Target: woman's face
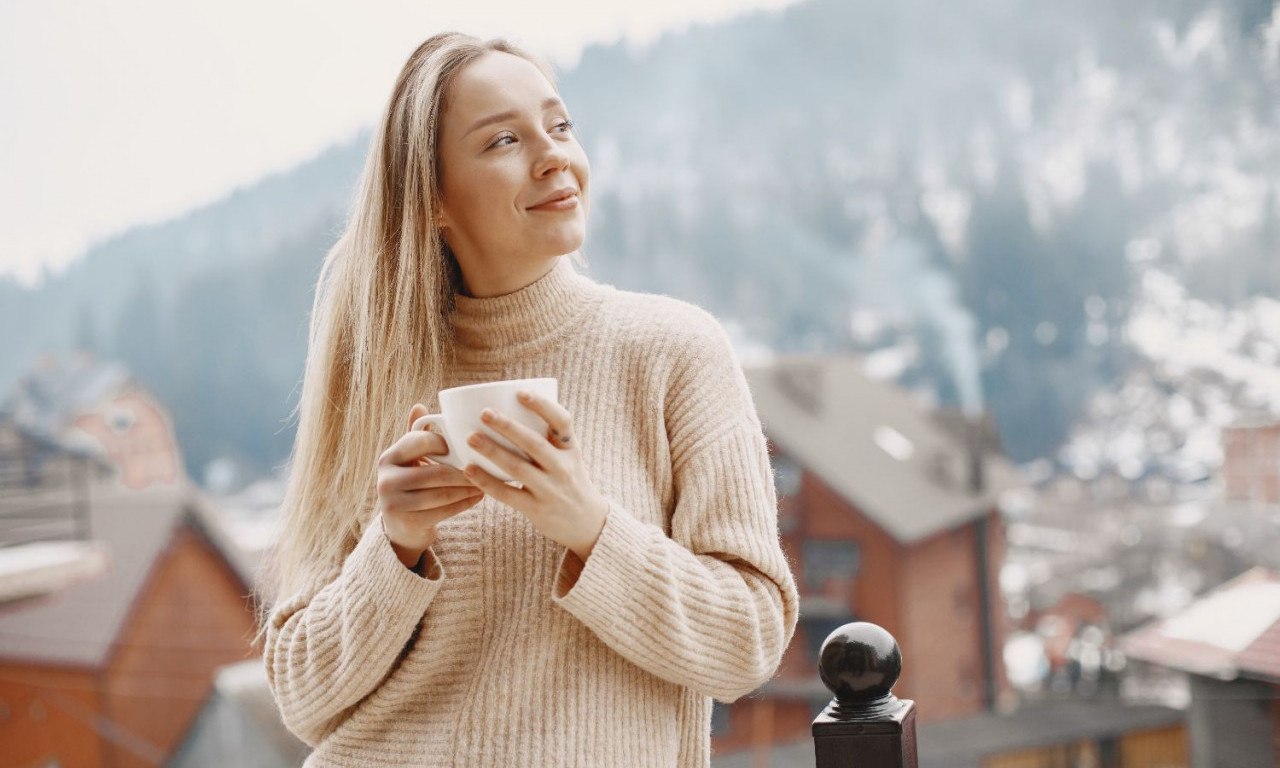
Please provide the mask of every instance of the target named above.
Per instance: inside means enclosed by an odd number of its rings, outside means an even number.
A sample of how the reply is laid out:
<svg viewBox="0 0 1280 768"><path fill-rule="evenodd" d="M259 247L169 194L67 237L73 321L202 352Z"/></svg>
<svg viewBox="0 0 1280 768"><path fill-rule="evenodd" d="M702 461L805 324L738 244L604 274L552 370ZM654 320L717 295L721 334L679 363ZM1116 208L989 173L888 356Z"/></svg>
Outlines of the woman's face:
<svg viewBox="0 0 1280 768"><path fill-rule="evenodd" d="M466 273L470 267L510 275L544 264L548 259L577 250L585 238L589 172L586 155L568 123L570 115L548 80L535 65L520 57L496 51L486 53L462 69L453 83L441 121L437 150L441 164L441 223L448 243ZM538 205L549 198L560 197L569 192L568 201L550 205Z"/></svg>

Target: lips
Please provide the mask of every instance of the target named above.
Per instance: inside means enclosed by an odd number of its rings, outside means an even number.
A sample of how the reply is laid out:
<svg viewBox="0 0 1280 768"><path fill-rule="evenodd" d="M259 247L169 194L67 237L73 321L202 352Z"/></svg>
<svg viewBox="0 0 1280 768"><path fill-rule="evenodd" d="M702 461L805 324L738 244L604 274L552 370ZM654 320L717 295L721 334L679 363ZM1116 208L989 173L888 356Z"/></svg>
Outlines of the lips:
<svg viewBox="0 0 1280 768"><path fill-rule="evenodd" d="M564 187L553 192L549 195L533 205L529 208L535 208L553 202L566 199L579 193L574 187Z"/></svg>

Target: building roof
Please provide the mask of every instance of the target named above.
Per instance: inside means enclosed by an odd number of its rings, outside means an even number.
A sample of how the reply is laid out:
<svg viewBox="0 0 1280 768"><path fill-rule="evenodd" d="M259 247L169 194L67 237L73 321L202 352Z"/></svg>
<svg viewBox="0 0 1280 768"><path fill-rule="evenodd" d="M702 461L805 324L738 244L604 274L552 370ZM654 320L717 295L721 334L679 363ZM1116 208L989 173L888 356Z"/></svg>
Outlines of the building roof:
<svg viewBox="0 0 1280 768"><path fill-rule="evenodd" d="M10 392L5 408L20 422L45 435L57 435L62 433L73 417L80 411L94 406L132 382L131 375L123 364L116 362L103 362L86 353L60 357L50 354L43 356L33 369L21 377Z"/></svg>
<svg viewBox="0 0 1280 768"><path fill-rule="evenodd" d="M19 420L15 408L15 404L11 402L0 407L0 429L12 433L15 440L20 441L31 448L41 449L53 454L65 454L80 457L92 462L95 467L103 471L110 470L113 466L100 456L88 443L59 435L56 431L47 431L41 426Z"/></svg>
<svg viewBox="0 0 1280 768"><path fill-rule="evenodd" d="M95 542L107 548L108 565L102 577L75 584L48 596L0 606L0 658L99 667L107 658L121 627L158 556L164 551L183 515L188 492L182 485L150 487L140 491L131 491L113 483L92 485L89 504L90 524Z"/></svg>
<svg viewBox="0 0 1280 768"><path fill-rule="evenodd" d="M991 449L991 430L979 424L977 444L983 445L984 487L980 492L971 491L969 449L953 427L954 418L937 419L905 392L889 383L873 380L864 373L860 359L852 356L807 355L776 358L768 363L745 368L757 412L770 439L782 451L812 471L900 542L912 542L976 518L988 512L1003 492L1024 485L1015 467Z"/></svg>
<svg viewBox="0 0 1280 768"><path fill-rule="evenodd" d="M1151 623L1121 638L1121 647L1129 657L1190 673L1227 680L1243 677L1280 682L1280 574L1258 566L1214 589L1170 617Z"/></svg>

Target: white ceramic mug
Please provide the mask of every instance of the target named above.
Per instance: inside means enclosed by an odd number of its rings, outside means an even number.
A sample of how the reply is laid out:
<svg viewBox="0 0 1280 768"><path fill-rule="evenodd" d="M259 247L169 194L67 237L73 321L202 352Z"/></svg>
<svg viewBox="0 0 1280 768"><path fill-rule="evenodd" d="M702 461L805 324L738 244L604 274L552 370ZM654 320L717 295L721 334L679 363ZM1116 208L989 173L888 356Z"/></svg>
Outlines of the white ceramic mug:
<svg viewBox="0 0 1280 768"><path fill-rule="evenodd" d="M483 423L480 416L485 408L491 408L513 421L526 425L540 435L547 435L549 425L538 414L521 404L516 397L518 391L527 390L553 401L558 400L558 380L554 378L532 378L495 381L440 390L438 398L441 413L424 415L413 423L412 430L429 429L442 435L445 439L449 452L443 455L428 454L427 459L461 469L473 462L503 481L512 482L513 478L467 444L466 439L473 432L480 432L527 460L529 456L503 436Z"/></svg>

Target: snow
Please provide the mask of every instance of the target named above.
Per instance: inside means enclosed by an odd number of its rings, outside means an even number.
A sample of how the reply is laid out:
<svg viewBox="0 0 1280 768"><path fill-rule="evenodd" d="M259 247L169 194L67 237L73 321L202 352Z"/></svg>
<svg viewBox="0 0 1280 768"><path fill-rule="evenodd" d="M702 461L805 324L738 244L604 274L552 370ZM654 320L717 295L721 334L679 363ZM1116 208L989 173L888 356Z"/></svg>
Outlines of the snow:
<svg viewBox="0 0 1280 768"><path fill-rule="evenodd" d="M1191 298L1176 276L1152 266L1144 269L1124 336L1141 359L1129 374L1091 399L1085 418L1059 452L1059 460L1078 478L1091 479L1108 470L1132 480L1156 471L1183 485L1214 477L1223 463L1221 430L1248 416L1280 419L1280 352L1274 341L1280 338L1280 301L1258 296L1233 308Z"/></svg>
<svg viewBox="0 0 1280 768"><path fill-rule="evenodd" d="M1280 619L1280 583L1270 582L1247 584L1220 592L1196 603L1183 612L1167 620L1160 633L1169 638L1201 642L1234 652L1242 651L1250 645L1265 631Z"/></svg>
<svg viewBox="0 0 1280 768"><path fill-rule="evenodd" d="M109 564L107 550L103 545L91 542L73 541L50 541L0 548L0 602L56 591L78 582L93 578L105 572Z"/></svg>

